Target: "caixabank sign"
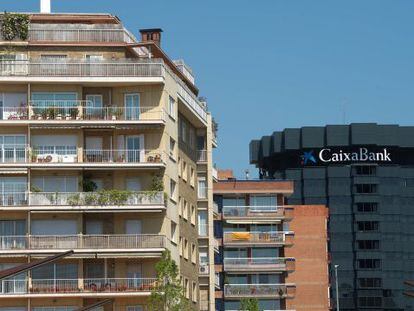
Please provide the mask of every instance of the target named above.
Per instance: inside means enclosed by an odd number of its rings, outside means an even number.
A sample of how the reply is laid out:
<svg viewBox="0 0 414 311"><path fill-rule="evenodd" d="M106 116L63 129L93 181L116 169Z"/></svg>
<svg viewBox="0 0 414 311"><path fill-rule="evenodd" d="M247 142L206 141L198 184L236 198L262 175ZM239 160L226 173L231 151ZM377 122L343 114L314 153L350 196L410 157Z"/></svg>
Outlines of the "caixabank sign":
<svg viewBox="0 0 414 311"><path fill-rule="evenodd" d="M351 150L345 150L337 148L325 148L316 150L312 150L304 151L300 158L301 160L301 165L306 166L310 165L337 164L366 163L392 163L392 153L386 148L379 148L371 149L367 147L358 147Z"/></svg>

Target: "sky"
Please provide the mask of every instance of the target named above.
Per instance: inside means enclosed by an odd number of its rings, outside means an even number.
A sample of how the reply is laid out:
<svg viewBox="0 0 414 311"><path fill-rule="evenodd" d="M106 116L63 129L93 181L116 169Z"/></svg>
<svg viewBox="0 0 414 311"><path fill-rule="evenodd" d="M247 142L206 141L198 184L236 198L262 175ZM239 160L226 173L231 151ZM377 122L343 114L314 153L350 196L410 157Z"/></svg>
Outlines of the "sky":
<svg viewBox="0 0 414 311"><path fill-rule="evenodd" d="M244 177L244 171L249 168L251 177L257 177L257 169L249 165L249 141L285 128L361 122L372 122L387 124L413 125L414 109L414 36L414 0L255 0L211 0L207 1L187 0L52 0L52 12L102 12L115 14L122 20L127 28L137 35L139 29L157 27L163 28L162 48L174 59L182 58L192 67L201 96L207 97L210 110L219 125L219 146L214 153L214 161L219 168L232 168L238 177ZM39 12L39 0L0 0L0 10Z"/></svg>

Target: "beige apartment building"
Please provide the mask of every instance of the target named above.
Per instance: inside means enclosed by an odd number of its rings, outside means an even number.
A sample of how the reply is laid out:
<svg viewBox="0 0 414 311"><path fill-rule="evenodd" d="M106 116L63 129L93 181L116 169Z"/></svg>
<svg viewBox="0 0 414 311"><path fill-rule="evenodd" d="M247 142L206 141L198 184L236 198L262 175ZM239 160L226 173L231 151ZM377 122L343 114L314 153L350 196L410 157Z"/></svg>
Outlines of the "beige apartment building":
<svg viewBox="0 0 414 311"><path fill-rule="evenodd" d="M214 279L214 269L200 269L199 246L208 267L214 267L213 213L212 194L212 148L216 146L215 127L205 102L199 99L191 69L182 61L172 61L161 48L161 29L141 30L141 40L137 40L122 24L116 16L105 14L60 14L40 13L23 15L0 15L1 23L8 23L12 17L17 29L1 34L0 62L0 270L70 250L74 251L73 255L18 276L0 281L0 310L64 311L75 310L109 298L113 300L101 310L144 311L156 278L155 266L163 251L168 249L179 266L185 294L196 310L214 310L214 281L200 284L199 280Z"/></svg>

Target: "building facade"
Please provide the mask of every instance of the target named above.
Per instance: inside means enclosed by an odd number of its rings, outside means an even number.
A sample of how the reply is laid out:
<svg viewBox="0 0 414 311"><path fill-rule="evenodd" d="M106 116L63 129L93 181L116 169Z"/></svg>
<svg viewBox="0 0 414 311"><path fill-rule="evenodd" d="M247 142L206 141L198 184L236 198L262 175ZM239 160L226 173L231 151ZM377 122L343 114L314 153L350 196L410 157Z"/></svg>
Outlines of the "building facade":
<svg viewBox="0 0 414 311"><path fill-rule="evenodd" d="M329 206L329 248L331 256L331 285L334 290L335 279L332 265L338 265L339 300L340 310L413 310L414 306L413 301L404 295L404 281L413 279L414 267L414 247L413 243L414 219L411 206L414 201L414 164L412 155L414 151L414 127L391 125L363 124L352 124L321 127L306 127L295 129L286 129L250 142L250 161L260 169L260 178L285 178L295 182L294 194L287 199L289 204L320 204ZM333 289L332 296L334 303L337 295Z"/></svg>
<svg viewBox="0 0 414 311"><path fill-rule="evenodd" d="M14 30L1 34L0 75L0 181L1 188L0 217L0 270L69 250L75 250L72 256L1 282L0 310L73 310L111 297L113 303L104 310L136 311L145 310L148 298L155 285L155 266L163 251L169 250L179 266L185 296L196 310L200 309L201 295L214 307L214 287L207 286L201 294L199 288L199 209L207 211L206 222L212 237L212 149L216 144L213 123L205 102L200 100L191 69L182 61L172 61L161 48L161 29L142 29L140 42L124 27L117 17L105 14L8 14L0 15L1 23L14 22ZM207 260L214 262L212 243L208 241L202 248L207 251Z"/></svg>

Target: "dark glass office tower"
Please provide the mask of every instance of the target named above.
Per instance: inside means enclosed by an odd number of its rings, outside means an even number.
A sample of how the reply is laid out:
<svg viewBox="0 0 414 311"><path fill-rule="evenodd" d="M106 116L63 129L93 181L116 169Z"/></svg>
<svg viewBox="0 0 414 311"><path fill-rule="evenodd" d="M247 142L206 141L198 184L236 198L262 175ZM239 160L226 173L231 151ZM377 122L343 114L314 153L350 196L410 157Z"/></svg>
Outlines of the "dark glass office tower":
<svg viewBox="0 0 414 311"><path fill-rule="evenodd" d="M288 204L325 204L329 206L330 216L329 227L330 237L332 301L335 306L335 280L333 270L335 264L339 265L338 271L340 306L340 310L414 310L414 299L403 295L404 281L414 279L414 127L391 125L364 124L334 125L323 127L305 127L298 129L286 129L250 142L250 161L259 168L261 178L284 178L295 181L295 194L288 199Z"/></svg>

